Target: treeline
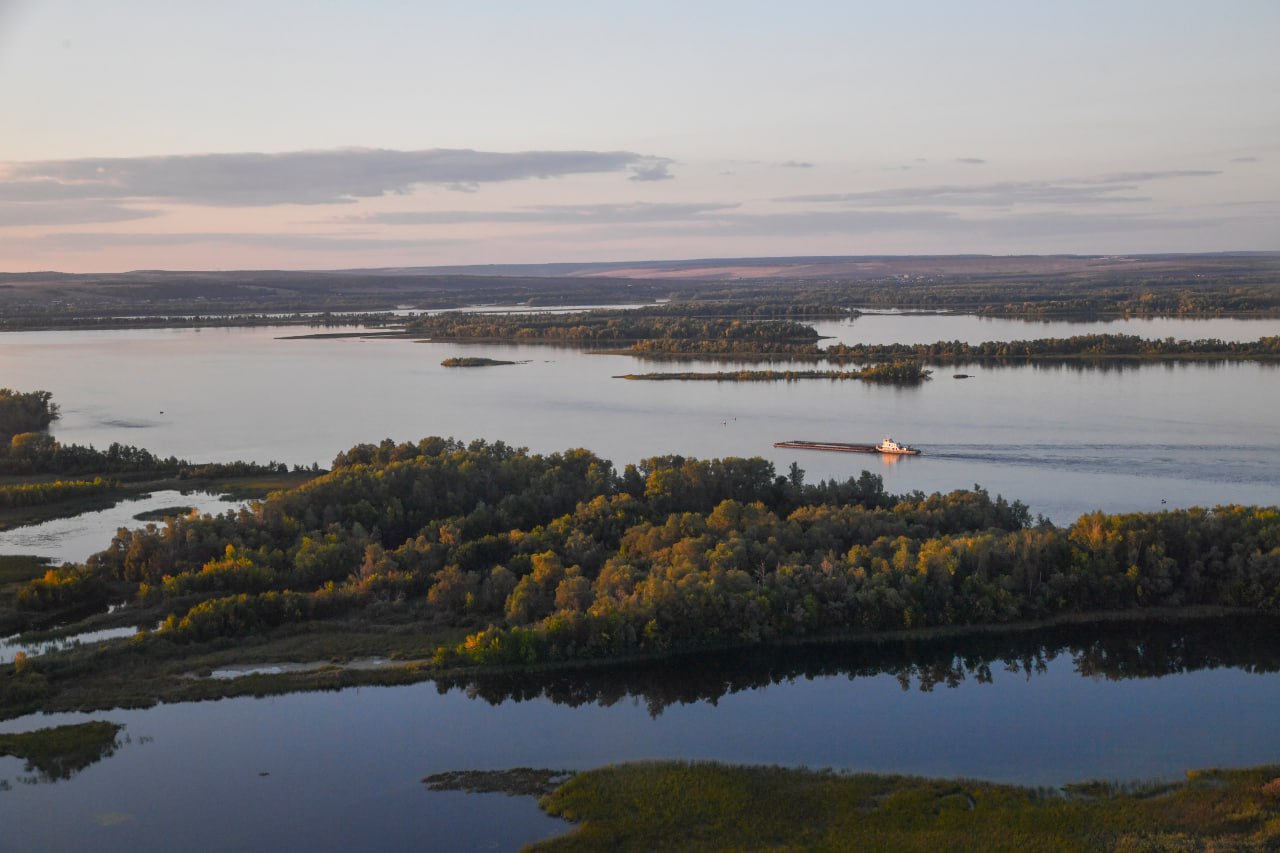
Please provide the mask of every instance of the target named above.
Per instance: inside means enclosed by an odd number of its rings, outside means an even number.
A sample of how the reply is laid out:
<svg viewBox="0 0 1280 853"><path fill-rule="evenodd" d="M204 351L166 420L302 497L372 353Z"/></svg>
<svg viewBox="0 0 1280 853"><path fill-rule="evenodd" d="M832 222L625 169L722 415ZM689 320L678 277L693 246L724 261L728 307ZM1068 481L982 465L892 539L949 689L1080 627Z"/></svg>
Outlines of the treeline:
<svg viewBox="0 0 1280 853"><path fill-rule="evenodd" d="M820 337L810 326L790 320L767 320L701 316L695 311L659 307L623 311L600 310L563 314L507 314L443 313L414 319L406 325L406 332L438 340L465 341L559 342L581 345L619 345L647 339L716 341L757 346L773 343L811 343Z"/></svg>
<svg viewBox="0 0 1280 853"><path fill-rule="evenodd" d="M741 357L763 356L769 358L783 356L787 358L817 360L823 358L823 352L815 342L801 343L782 341L762 341L747 339L697 340L678 340L665 338L636 341L628 346L625 351L629 355L654 358L680 357L684 356Z"/></svg>
<svg viewBox="0 0 1280 853"><path fill-rule="evenodd" d="M104 607L109 599L109 585L106 578L81 566L68 565L48 570L44 575L29 582L18 591L16 602L19 607L29 610L41 611Z"/></svg>
<svg viewBox="0 0 1280 853"><path fill-rule="evenodd" d="M9 443L16 434L35 433L45 429L59 416L58 406L52 402L52 393L47 391L18 392L7 388L0 388L0 443Z"/></svg>
<svg viewBox="0 0 1280 853"><path fill-rule="evenodd" d="M1177 340L1173 338L1148 339L1133 335L1115 334L1091 334L1072 337L974 343L958 341L940 341L929 344L834 344L825 348L824 355L830 360L881 361L914 358L933 364L963 363L976 361L1069 358L1166 358L1171 357L1237 359L1280 359L1280 336L1262 337L1255 341L1237 342L1215 339Z"/></svg>
<svg viewBox="0 0 1280 853"><path fill-rule="evenodd" d="M27 433L15 436L8 444L0 444L0 475L29 475L46 474L69 475L96 473L107 474L129 474L146 473L174 475L192 463L171 456L166 458L156 456L145 449L113 442L103 451L90 446L59 443L51 435L40 433Z"/></svg>
<svg viewBox="0 0 1280 853"><path fill-rule="evenodd" d="M463 644L437 652L438 663L515 663L652 654L854 632L1008 623L1098 610L1213 605L1275 611L1280 605L1280 510L1229 506L1149 514L1087 515L1066 529L1032 521L1026 507L976 489L943 495L887 495L878 476L809 484L796 466L783 478L766 460L657 457L618 471L584 449L543 456L497 444L429 438L415 444L360 445L337 457L331 473L234 514L174 519L136 531L123 530L83 570L172 614L147 642L189 643L259 633L279 625L331 618L384 619L478 629Z"/></svg>
<svg viewBox="0 0 1280 853"><path fill-rule="evenodd" d="M1206 317L1275 312L1278 300L1274 288L1266 286L1239 286L1222 289L1210 289L1190 283L1165 289L1144 288L1137 292L1112 291L1089 297L1068 298L1054 297L984 305L975 312L984 316L1050 317L1066 315L1090 315Z"/></svg>
<svg viewBox="0 0 1280 853"><path fill-rule="evenodd" d="M1275 616L1237 616L1181 621L1136 620L1048 626L1036 631L991 631L935 637L880 638L862 642L757 646L653 661L631 661L619 667L566 668L553 672L475 670L436 678L441 689L456 689L495 705L508 701L546 700L569 706L639 704L654 718L671 706L720 701L730 695L800 679L893 677L904 690L930 691L958 687L966 682L992 683L1005 675L1025 681L1047 673L1052 662L1063 655L1081 676L1113 680L1160 677L1180 673L1235 666L1257 673L1280 672L1280 643Z"/></svg>
<svg viewBox="0 0 1280 853"><path fill-rule="evenodd" d="M1177 340L1172 338L1150 339L1125 334L1092 334L1070 337L972 343L961 341L944 341L916 344L831 344L822 348L816 343L761 342L754 340L725 341L653 339L634 342L626 351L638 357L661 358L689 356L785 358L804 361L861 362L899 361L914 359L933 364L952 364L978 361L1076 359L1104 360L1126 358L1273 360L1280 358L1280 337L1264 337L1248 342L1234 342L1217 339Z"/></svg>
<svg viewBox="0 0 1280 853"><path fill-rule="evenodd" d="M729 382L790 381L812 379L821 379L838 381L855 380L898 385L917 385L930 378L931 371L923 368L916 361L902 361L872 365L858 370L847 371L827 370L754 370L699 372L666 372L622 375L614 378L633 380L662 381L706 381Z"/></svg>
<svg viewBox="0 0 1280 853"><path fill-rule="evenodd" d="M286 464L273 461L262 463L239 461L224 463L194 463L174 456L160 457L143 448L113 442L104 451L91 446L60 443L49 433L23 432L0 444L0 475L15 476L107 474L173 476L186 479L214 479L286 473L291 469ZM34 489L48 485L36 483L21 487ZM293 471L308 470L295 465Z"/></svg>
<svg viewBox="0 0 1280 853"><path fill-rule="evenodd" d="M13 485L0 485L0 508L13 508L40 505L68 499L105 493L116 489L120 484L97 477L92 480L81 480L28 483Z"/></svg>

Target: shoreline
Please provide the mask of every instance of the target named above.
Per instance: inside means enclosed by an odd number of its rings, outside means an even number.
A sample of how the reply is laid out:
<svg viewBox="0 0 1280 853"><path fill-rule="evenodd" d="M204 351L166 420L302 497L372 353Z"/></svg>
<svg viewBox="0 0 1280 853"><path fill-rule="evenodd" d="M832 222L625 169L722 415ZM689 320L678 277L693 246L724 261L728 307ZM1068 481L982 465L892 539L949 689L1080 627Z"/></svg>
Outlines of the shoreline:
<svg viewBox="0 0 1280 853"><path fill-rule="evenodd" d="M356 630L285 632L275 637L259 636L244 649L224 648L188 656L149 657L132 646L134 638L123 638L52 654L52 663L82 672L100 653L114 659L130 659L129 673L105 676L107 684L69 684L65 693L33 705L0 707L0 720L16 719L34 713L107 711L118 708L150 707L157 704L346 689L365 686L404 686L432 681L457 682L479 677L533 677L572 673L604 672L631 664L652 663L755 650L869 646L998 636L1004 634L1024 636L1055 628L1134 624L1179 624L1236 616L1280 618L1257 609L1207 605L1172 608L1145 608L1065 614L1041 620L998 624L943 626L876 632L849 632L755 644L722 644L650 654L540 662L532 665L440 666L427 655L403 656L412 647L449 642L451 632L441 631L431 639L419 634L404 634L405 644L385 643L396 634L370 626L364 633L353 623L342 627ZM236 677L214 675L239 668L255 671ZM313 654L288 654L310 648ZM321 646L326 654L314 654Z"/></svg>

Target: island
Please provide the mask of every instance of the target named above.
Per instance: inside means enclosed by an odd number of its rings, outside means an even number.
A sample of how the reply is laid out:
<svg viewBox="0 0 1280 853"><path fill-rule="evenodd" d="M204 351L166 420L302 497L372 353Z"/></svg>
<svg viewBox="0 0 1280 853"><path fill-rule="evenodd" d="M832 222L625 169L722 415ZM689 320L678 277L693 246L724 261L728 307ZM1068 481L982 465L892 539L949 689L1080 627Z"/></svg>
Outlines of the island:
<svg viewBox="0 0 1280 853"><path fill-rule="evenodd" d="M438 774L423 781L432 789L537 796L544 811L577 824L570 833L528 846L529 851L657 850L715 851L729 849L948 851L1095 851L1266 850L1280 842L1280 764L1237 770L1189 770L1184 781L1119 782L1093 781L1037 789L965 779L938 779L778 767L744 767L712 762L662 761L629 763L574 773L526 768L503 771Z"/></svg>
<svg viewBox="0 0 1280 853"><path fill-rule="evenodd" d="M514 365L522 363L517 361L504 360L481 357L453 357L445 359L441 362L441 366L452 368L482 367L489 366Z"/></svg>
<svg viewBox="0 0 1280 853"><path fill-rule="evenodd" d="M1280 606L1280 537L1275 508L1231 506L1150 513L1087 514L1065 528L1031 517L1025 505L975 489L942 494L889 495L876 475L810 484L797 464L782 476L763 458L654 457L621 469L581 448L542 456L497 442L430 439L357 445L335 457L331 471L270 495L236 515L177 517L121 534L85 564L60 566L0 588L0 623L58 624L66 633L123 625L142 626L134 637L67 649L0 668L0 716L354 684L403 683L483 668L559 667L791 642L1037 628L1072 620L1276 613ZM214 668L279 660L304 666L231 681L200 676ZM387 661L376 668L341 664L372 654ZM107 601L129 602L106 614Z"/></svg>

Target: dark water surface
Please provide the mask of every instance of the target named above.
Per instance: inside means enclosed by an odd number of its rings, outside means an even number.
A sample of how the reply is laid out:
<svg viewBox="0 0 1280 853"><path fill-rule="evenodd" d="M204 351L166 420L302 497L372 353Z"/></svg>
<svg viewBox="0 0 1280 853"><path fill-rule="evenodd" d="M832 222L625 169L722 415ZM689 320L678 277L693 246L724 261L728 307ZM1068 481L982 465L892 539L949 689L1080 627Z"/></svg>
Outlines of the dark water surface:
<svg viewBox="0 0 1280 853"><path fill-rule="evenodd" d="M94 714L31 717L0 724L5 732L97 718L125 723L125 740L113 754L63 781L25 783L20 761L0 758L2 824L5 850L274 850L505 849L561 831L564 825L540 814L531 798L430 792L419 781L425 774L457 769L582 768L635 759L685 758L978 778L1050 786L1093 778L1178 778L1189 768L1280 762L1280 646L1276 620L1239 619L1172 626L1119 625L957 641L789 648L554 675L234 700Z"/></svg>

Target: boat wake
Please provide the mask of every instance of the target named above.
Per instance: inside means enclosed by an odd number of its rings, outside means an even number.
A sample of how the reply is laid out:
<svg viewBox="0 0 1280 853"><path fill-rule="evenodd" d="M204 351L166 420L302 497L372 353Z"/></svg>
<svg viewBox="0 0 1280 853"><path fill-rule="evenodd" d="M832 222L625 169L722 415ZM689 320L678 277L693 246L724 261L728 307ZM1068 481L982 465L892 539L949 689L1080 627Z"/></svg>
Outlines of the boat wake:
<svg viewBox="0 0 1280 853"><path fill-rule="evenodd" d="M1280 481L1280 446L1250 445L1164 444L1056 444L929 444L924 451L930 459L978 462L1090 472L1123 472L1128 475L1239 483L1272 483Z"/></svg>

